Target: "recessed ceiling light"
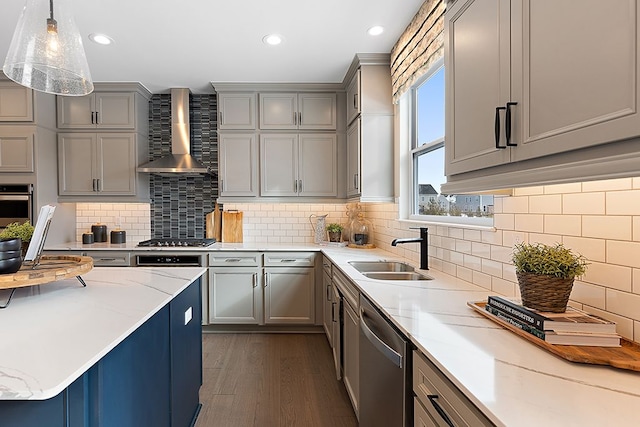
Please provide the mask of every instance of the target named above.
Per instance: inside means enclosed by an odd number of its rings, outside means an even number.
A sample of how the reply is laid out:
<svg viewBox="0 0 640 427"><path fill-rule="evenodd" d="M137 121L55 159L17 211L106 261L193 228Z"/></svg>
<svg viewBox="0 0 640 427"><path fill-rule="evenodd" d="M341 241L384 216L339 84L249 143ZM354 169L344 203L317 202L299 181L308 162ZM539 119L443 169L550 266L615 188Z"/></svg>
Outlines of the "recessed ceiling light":
<svg viewBox="0 0 640 427"><path fill-rule="evenodd" d="M384 28L381 26L373 26L367 30L367 33L372 36L376 36L381 34L384 32Z"/></svg>
<svg viewBox="0 0 640 427"><path fill-rule="evenodd" d="M95 43L102 45L108 45L113 43L113 39L106 35L97 33L93 33L88 36L90 40L94 42Z"/></svg>
<svg viewBox="0 0 640 427"><path fill-rule="evenodd" d="M284 39L281 35L275 34L271 34L263 37L262 41L266 44L271 45L277 45L281 44L284 40Z"/></svg>

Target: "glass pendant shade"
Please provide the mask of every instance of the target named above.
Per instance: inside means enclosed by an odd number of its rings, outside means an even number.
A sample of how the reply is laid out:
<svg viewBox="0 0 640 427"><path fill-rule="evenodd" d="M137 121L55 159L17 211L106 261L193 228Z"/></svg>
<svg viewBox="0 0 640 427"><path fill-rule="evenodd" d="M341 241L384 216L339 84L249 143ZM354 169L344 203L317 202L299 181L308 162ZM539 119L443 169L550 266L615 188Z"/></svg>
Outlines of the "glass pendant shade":
<svg viewBox="0 0 640 427"><path fill-rule="evenodd" d="M12 80L24 86L43 92L62 95L75 96L85 95L93 91L93 85L80 34L71 13L71 0L27 0L19 20L3 67L4 74Z"/></svg>

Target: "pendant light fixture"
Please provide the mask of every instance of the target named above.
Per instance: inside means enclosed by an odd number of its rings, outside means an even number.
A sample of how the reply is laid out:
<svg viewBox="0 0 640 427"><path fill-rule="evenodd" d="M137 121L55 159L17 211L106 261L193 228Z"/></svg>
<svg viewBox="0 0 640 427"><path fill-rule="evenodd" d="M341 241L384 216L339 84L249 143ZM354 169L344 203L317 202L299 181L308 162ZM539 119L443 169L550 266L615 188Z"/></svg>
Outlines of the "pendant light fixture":
<svg viewBox="0 0 640 427"><path fill-rule="evenodd" d="M74 96L86 95L93 91L93 85L81 38L71 12L71 0L27 0L18 22L3 68L4 73L12 80L24 86L43 92L61 95Z"/></svg>

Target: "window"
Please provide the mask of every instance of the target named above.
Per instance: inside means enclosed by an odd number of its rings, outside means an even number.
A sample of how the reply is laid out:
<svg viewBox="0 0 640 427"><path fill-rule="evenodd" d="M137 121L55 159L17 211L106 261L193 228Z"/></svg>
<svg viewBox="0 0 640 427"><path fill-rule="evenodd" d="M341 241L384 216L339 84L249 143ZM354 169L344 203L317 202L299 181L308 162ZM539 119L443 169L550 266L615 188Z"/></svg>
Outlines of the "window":
<svg viewBox="0 0 640 427"><path fill-rule="evenodd" d="M412 187L412 202L410 212L412 218L444 222L451 222L484 225L493 225L493 195L469 195L441 194L440 186L446 181L444 170L445 160L444 140L445 136L445 78L444 67L441 61L416 83L410 92L411 101L406 105L411 109L410 120Z"/></svg>

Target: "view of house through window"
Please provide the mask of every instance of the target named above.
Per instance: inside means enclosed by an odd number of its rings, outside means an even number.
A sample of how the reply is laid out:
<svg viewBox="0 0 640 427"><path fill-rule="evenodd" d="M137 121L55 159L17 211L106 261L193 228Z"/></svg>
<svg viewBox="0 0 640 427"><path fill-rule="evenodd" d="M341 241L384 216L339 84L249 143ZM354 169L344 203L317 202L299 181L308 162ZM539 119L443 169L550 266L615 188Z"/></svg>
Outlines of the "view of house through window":
<svg viewBox="0 0 640 427"><path fill-rule="evenodd" d="M412 90L413 97L412 101L414 122L412 147L413 165L413 215L447 217L451 220L457 222L474 223L484 225L491 225L493 216L493 195L471 195L441 194L440 186L446 181L444 170L445 100L444 77L444 67L440 66L424 77Z"/></svg>

